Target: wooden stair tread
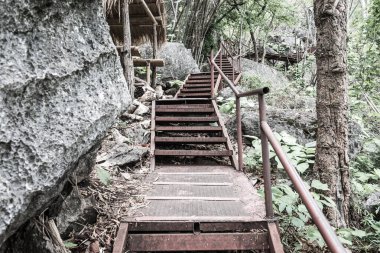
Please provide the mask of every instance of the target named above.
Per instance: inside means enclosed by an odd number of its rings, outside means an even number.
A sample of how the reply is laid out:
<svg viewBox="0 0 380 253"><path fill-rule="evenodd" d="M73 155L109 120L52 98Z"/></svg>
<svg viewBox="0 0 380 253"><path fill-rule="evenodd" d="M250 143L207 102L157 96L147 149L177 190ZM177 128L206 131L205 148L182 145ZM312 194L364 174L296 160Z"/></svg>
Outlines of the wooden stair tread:
<svg viewBox="0 0 380 253"><path fill-rule="evenodd" d="M225 143L227 140L227 138L225 137L155 137L155 142L158 143Z"/></svg>
<svg viewBox="0 0 380 253"><path fill-rule="evenodd" d="M158 156L230 156L234 153L233 152L229 150L168 150L156 149L154 154Z"/></svg>
<svg viewBox="0 0 380 253"><path fill-rule="evenodd" d="M176 117L156 116L156 121L159 122L216 122L218 121L218 117L214 116L210 117Z"/></svg>
<svg viewBox="0 0 380 253"><path fill-rule="evenodd" d="M207 113L208 112L214 112L214 109L212 108L206 108L194 107L190 107L188 108L156 108L156 112L159 113L165 112L180 113L190 113L203 112Z"/></svg>
<svg viewBox="0 0 380 253"><path fill-rule="evenodd" d="M209 96L212 94L210 93L179 93L178 96L181 97L200 97Z"/></svg>
<svg viewBox="0 0 380 253"><path fill-rule="evenodd" d="M220 126L157 126L156 129L156 131L164 131L183 132L215 132L222 131L222 127Z"/></svg>

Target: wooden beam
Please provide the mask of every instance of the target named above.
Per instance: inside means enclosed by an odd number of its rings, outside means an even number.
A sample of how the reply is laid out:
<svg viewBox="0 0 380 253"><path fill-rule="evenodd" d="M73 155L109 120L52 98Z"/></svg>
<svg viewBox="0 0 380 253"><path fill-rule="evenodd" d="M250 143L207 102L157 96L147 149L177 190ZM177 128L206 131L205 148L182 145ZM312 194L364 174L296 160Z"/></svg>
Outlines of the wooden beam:
<svg viewBox="0 0 380 253"><path fill-rule="evenodd" d="M143 7L148 15L152 21L153 23L157 25L157 22L155 18L151 12L150 9L144 0L140 0L140 2L143 6Z"/></svg>
<svg viewBox="0 0 380 253"><path fill-rule="evenodd" d="M133 63L135 67L142 67L147 66L148 62L149 62L151 66L162 67L164 66L164 61L161 59L133 59Z"/></svg>
<svg viewBox="0 0 380 253"><path fill-rule="evenodd" d="M269 234L270 252L273 253L284 253L283 245L282 244L279 233L277 224L273 222L269 222L268 225Z"/></svg>
<svg viewBox="0 0 380 253"><path fill-rule="evenodd" d="M138 251L197 251L240 250L253 250L257 249L262 250L268 249L267 234L263 232L263 233L255 232L257 233L210 233L192 234L188 233L178 234L130 234L128 237L128 249L133 252Z"/></svg>
<svg viewBox="0 0 380 253"><path fill-rule="evenodd" d="M122 60L124 67L124 75L128 84L130 93L133 97L134 89L134 80L133 63L131 53L131 33L129 19L129 0L124 0L123 3L123 11L122 15L123 27L123 47Z"/></svg>
<svg viewBox="0 0 380 253"><path fill-rule="evenodd" d="M121 223L119 227L117 235L113 248L113 253L124 253L126 249L128 232L128 223Z"/></svg>

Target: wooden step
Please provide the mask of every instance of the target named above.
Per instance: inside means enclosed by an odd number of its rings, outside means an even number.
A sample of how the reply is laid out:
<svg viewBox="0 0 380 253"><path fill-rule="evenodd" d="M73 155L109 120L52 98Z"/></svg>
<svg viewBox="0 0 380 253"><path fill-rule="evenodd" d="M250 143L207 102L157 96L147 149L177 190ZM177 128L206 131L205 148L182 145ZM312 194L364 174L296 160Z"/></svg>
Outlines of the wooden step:
<svg viewBox="0 0 380 253"><path fill-rule="evenodd" d="M163 105L156 105L156 108L188 108L213 108L212 104L167 104Z"/></svg>
<svg viewBox="0 0 380 253"><path fill-rule="evenodd" d="M222 131L222 127L220 126L157 126L155 130L158 131L178 132L218 132Z"/></svg>
<svg viewBox="0 0 380 253"><path fill-rule="evenodd" d="M178 97L209 97L212 95L209 93L180 93L179 92Z"/></svg>
<svg viewBox="0 0 380 253"><path fill-rule="evenodd" d="M164 113L162 112L171 113L169 112L174 113L211 113L215 111L214 108L209 108L193 107L189 107L187 108L156 108L156 113Z"/></svg>
<svg viewBox="0 0 380 253"><path fill-rule="evenodd" d="M227 142L227 138L225 137L155 137L155 142L158 143L200 143L204 144L213 143L225 143Z"/></svg>
<svg viewBox="0 0 380 253"><path fill-rule="evenodd" d="M187 84L195 84L199 83L204 84L211 84L211 79L205 79L203 80L188 80L184 83ZM216 83L216 79L218 78L215 78L214 83Z"/></svg>
<svg viewBox="0 0 380 253"><path fill-rule="evenodd" d="M256 250L269 250L268 237L268 232L264 231L265 232L247 232L243 233L239 232L231 233L169 233L162 234L158 233L154 234L135 234L131 233L128 237L127 243L128 247L128 252L138 252L142 251L146 252L167 251L165 252L198 251L204 252L207 251L232 251L249 250L247 251Z"/></svg>
<svg viewBox="0 0 380 253"><path fill-rule="evenodd" d="M184 83L183 88L191 88L206 87L211 87L211 83L198 83L194 84L185 84Z"/></svg>
<svg viewBox="0 0 380 253"><path fill-rule="evenodd" d="M230 156L234 153L233 152L229 150L166 150L156 149L154 154L157 156Z"/></svg>
<svg viewBox="0 0 380 253"><path fill-rule="evenodd" d="M160 116L156 116L156 122L216 122L218 121L218 117L213 116L209 117L174 117Z"/></svg>
<svg viewBox="0 0 380 253"><path fill-rule="evenodd" d="M181 93L196 92L211 92L211 87L207 88L191 88L189 89L185 88L181 89Z"/></svg>

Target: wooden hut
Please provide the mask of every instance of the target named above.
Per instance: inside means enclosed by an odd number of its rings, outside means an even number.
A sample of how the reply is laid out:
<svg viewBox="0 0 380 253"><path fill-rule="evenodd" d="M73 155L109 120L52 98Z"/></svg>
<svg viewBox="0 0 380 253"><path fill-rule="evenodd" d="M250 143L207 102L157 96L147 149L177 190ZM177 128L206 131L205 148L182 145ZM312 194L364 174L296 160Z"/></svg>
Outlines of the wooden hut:
<svg viewBox="0 0 380 253"><path fill-rule="evenodd" d="M133 82L131 75L134 75L130 72L132 68L132 56L139 56L137 46L147 42L151 42L153 50L153 59L134 59L134 66L147 66L147 82L152 81L152 86L155 86L156 70L156 66L163 66L163 61L157 58L157 50L160 45L166 41L166 15L163 0L103 0L104 7L112 38L119 51L125 74L127 81ZM150 80L150 69L152 69L152 77Z"/></svg>

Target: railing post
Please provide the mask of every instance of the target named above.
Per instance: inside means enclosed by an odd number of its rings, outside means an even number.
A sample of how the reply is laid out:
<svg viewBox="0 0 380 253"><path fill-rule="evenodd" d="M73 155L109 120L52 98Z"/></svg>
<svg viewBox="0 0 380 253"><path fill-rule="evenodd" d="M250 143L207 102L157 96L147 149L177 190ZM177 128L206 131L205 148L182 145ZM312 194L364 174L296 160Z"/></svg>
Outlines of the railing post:
<svg viewBox="0 0 380 253"><path fill-rule="evenodd" d="M237 135L238 153L238 170L244 170L243 167L243 149L242 130L241 117L240 98L237 96L235 96L236 100L236 117L237 131Z"/></svg>
<svg viewBox="0 0 380 253"><path fill-rule="evenodd" d="M233 75L232 73L233 79L232 81L235 82L235 69L234 62L235 62L233 57L231 55L232 59L232 67Z"/></svg>
<svg viewBox="0 0 380 253"><path fill-rule="evenodd" d="M214 76L214 64L212 62L214 57L213 48L211 51L210 59L211 65L210 67L211 71L210 69L211 73L211 98L214 98L214 87L215 83Z"/></svg>
<svg viewBox="0 0 380 253"><path fill-rule="evenodd" d="M220 66L219 66L221 70L223 70L222 67L222 63L223 49L222 45L219 47L221 48L219 56L219 62Z"/></svg>
<svg viewBox="0 0 380 253"><path fill-rule="evenodd" d="M269 150L268 139L266 135L262 129L261 128L261 122L266 122L266 108L265 104L264 95L259 94L261 95L258 95L259 107L259 121L261 140L262 152L263 170L264 188L265 200L266 214L267 218L273 218L274 216L272 200L271 179L270 163L269 158Z"/></svg>

